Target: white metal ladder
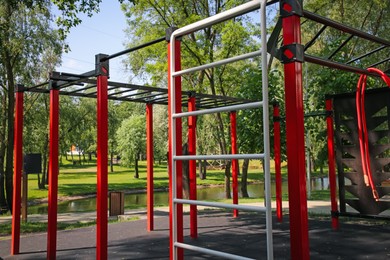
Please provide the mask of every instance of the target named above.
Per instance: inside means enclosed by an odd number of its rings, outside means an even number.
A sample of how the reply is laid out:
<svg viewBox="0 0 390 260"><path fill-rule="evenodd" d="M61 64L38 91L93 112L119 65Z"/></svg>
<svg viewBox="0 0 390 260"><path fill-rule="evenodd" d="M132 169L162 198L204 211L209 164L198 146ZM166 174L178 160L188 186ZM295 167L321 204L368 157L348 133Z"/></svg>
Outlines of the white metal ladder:
<svg viewBox="0 0 390 260"><path fill-rule="evenodd" d="M173 221L172 231L174 247L173 250L173 258L177 260L177 248L181 248L229 259L249 259L249 258L218 251L206 248L199 247L177 241L177 226L175 225L177 217L177 204L185 204L207 206L259 212L266 212L267 260L273 259L272 215L271 198L270 171L270 146L269 142L268 79L266 24L266 6L267 0L254 0L226 11L205 19L186 26L173 32L170 39L171 44L170 49L170 67L171 73L170 86L171 90L170 101L171 114L169 119L171 127L171 141L172 153L171 160L172 170L171 174L172 182L172 199L174 206L172 207ZM265 185L265 207L250 206L222 203L182 199L177 198L176 183L176 161L183 160L204 160L202 159L214 160L225 159L229 160L234 159L263 159L264 163ZM263 121L264 153L260 154L233 154L211 155L194 155L178 156L176 152L176 127L175 120L179 118L192 116L246 109L251 109L253 108L263 108ZM210 109L190 112L176 113L175 106L175 94L176 90L174 78L186 74L241 60L255 57L260 55L262 58L262 101L238 105ZM179 71L175 71L175 44L173 44L177 38L212 25L258 9L260 7L261 19L261 50L203 65Z"/></svg>

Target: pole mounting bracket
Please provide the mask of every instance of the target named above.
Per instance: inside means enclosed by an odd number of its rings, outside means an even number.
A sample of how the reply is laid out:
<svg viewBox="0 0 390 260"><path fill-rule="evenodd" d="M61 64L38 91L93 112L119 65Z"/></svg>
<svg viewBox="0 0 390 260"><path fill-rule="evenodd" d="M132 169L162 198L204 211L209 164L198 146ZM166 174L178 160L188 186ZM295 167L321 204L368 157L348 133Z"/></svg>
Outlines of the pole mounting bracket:
<svg viewBox="0 0 390 260"><path fill-rule="evenodd" d="M303 15L303 9L302 0L281 0L280 3L280 15L282 18L290 16L295 15L302 17Z"/></svg>
<svg viewBox="0 0 390 260"><path fill-rule="evenodd" d="M104 54L97 54L95 57L95 70L96 76L105 76L109 77L109 60L106 58L110 55Z"/></svg>
<svg viewBox="0 0 390 260"><path fill-rule="evenodd" d="M287 45L281 46L277 53L276 57L284 64L290 63L293 62L299 62L303 63L304 61L304 45L295 43Z"/></svg>

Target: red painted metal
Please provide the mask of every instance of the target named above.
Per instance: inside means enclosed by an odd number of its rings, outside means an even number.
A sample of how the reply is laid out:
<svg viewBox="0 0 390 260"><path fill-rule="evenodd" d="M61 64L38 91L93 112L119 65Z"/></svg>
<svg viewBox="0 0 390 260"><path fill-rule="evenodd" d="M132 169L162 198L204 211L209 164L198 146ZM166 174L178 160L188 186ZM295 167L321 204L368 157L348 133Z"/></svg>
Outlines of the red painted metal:
<svg viewBox="0 0 390 260"><path fill-rule="evenodd" d="M146 135L147 143L146 147L147 151L147 231L154 231L154 196L153 173L153 159L154 161L153 154L153 104L146 104Z"/></svg>
<svg viewBox="0 0 390 260"><path fill-rule="evenodd" d="M14 178L12 214L12 232L11 251L11 255L15 255L20 253L20 224L21 202L21 183L23 163L23 113L24 93L25 92L21 91L16 93L15 108L14 131Z"/></svg>
<svg viewBox="0 0 390 260"><path fill-rule="evenodd" d="M303 97L302 76L302 64L299 62L284 63L285 83L286 118L288 175L289 204L290 226L291 259L307 260L309 257L308 222L306 188L305 159L304 122ZM301 44L300 17L295 15L282 18L283 32L283 45L295 44Z"/></svg>
<svg viewBox="0 0 390 260"><path fill-rule="evenodd" d="M58 173L59 175L58 160L59 128L59 90L51 88L50 93L50 123L49 162L49 177L48 206L48 222L47 245L47 259L56 259L57 226L57 211L58 189Z"/></svg>
<svg viewBox="0 0 390 260"><path fill-rule="evenodd" d="M367 75L362 74L359 79L357 86L356 95L356 102L357 118L359 139L360 151L362 166L364 180L365 184L371 188L373 197L378 202L380 198L376 186L372 177L370 157L369 150L369 142L365 111L365 92L367 80ZM387 85L390 86L390 79L385 73L378 69L374 68L368 68L367 71L380 75Z"/></svg>
<svg viewBox="0 0 390 260"><path fill-rule="evenodd" d="M238 204L238 170L239 172L238 165L238 160L233 158L232 163L232 176L233 196L233 204ZM234 111L230 112L230 117L231 137L231 144L232 154L237 154L238 152L237 145L237 141L236 124L237 126L236 119L236 113L237 112ZM234 209L233 212L233 217L238 217L238 210Z"/></svg>
<svg viewBox="0 0 390 260"><path fill-rule="evenodd" d="M189 155L196 155L196 116L190 116L188 119L188 149ZM192 201L197 199L196 166L196 160L189 160L189 186L190 190L189 193L189 197ZM193 239L198 237L197 224L197 205L190 205L190 235ZM188 111L196 111L196 101L195 97L190 97L188 101Z"/></svg>
<svg viewBox="0 0 390 260"><path fill-rule="evenodd" d="M326 119L327 125L327 135L328 157L329 178L330 190L331 203L332 219L332 228L336 231L339 227L339 221L338 217L336 213L338 212L337 193L336 175L335 168L335 164L334 141L334 137L333 118L332 111L333 105L331 99L326 99L326 110L328 114Z"/></svg>
<svg viewBox="0 0 390 260"><path fill-rule="evenodd" d="M96 236L97 234L96 247L96 259L107 259L108 236L107 232L108 228L108 201L107 197L108 191L108 90L108 77L104 75L99 75L97 78L97 206L97 229Z"/></svg>
<svg viewBox="0 0 390 260"><path fill-rule="evenodd" d="M280 116L279 107L278 103L273 105L274 129L274 152L275 174L276 196L276 208L277 218L278 222L282 222L283 218L282 205L282 187L281 164L281 145L280 136L281 132L280 125Z"/></svg>
<svg viewBox="0 0 390 260"><path fill-rule="evenodd" d="M172 199L172 180L171 174L173 165L168 165L169 174L169 178L170 216L170 259L173 259L173 249L174 251L172 231L174 222L172 213L174 205ZM183 241L183 206L180 204L176 205L177 209L177 213L176 226L177 234L176 234L178 243ZM176 161L176 188L176 192L177 198L182 198L182 161ZM176 155L182 155L182 131L181 118L175 119L176 127ZM175 84L176 88L175 93L175 97L176 101L175 108L176 113L181 113L181 77L175 77ZM181 70L180 45L181 45L179 40L176 40L174 44L175 52L175 71ZM170 96L172 95L172 91L170 88L171 73L170 66L168 66L168 97L169 103L170 101ZM171 140L172 140L171 131L169 130L169 150L168 154L169 156L168 160L171 162L172 151ZM179 248L177 250L178 254L177 255L179 260L183 259L184 255L183 249ZM168 64L171 64L170 55L170 45L173 43L168 43ZM170 102L168 106L168 118L170 118L172 114ZM171 120L169 120L169 129L171 128Z"/></svg>

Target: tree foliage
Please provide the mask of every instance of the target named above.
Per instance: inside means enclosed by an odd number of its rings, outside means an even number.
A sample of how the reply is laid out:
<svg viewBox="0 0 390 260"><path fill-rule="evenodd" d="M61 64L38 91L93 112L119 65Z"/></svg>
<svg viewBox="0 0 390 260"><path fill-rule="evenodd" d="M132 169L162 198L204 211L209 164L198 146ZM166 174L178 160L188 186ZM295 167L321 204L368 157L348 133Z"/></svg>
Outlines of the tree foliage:
<svg viewBox="0 0 390 260"><path fill-rule="evenodd" d="M51 3L47 1L7 1L2 0L0 4L0 78L1 116L0 132L1 137L0 144L0 208L6 209L10 209L12 201L13 149L13 140L14 128L13 130L14 92L16 82L27 85L32 85L41 79L47 77L47 75L43 76L48 68L59 61L54 58L59 55L61 51L61 42L56 31L52 26L52 17L50 13ZM43 61L50 62L44 66ZM27 96L26 104L29 98L31 96Z"/></svg>
<svg viewBox="0 0 390 260"><path fill-rule="evenodd" d="M118 130L116 135L118 146L118 151L121 157L121 162L126 166L130 166L133 162L137 166L136 164L139 158L140 154L145 152L146 146L146 134L145 119L144 115L134 115L129 118L124 120ZM136 166L135 169L136 173L135 177L138 178L137 174L138 170Z"/></svg>
<svg viewBox="0 0 390 260"><path fill-rule="evenodd" d="M172 27L181 27L188 24L219 13L246 2L238 0L232 1L219 0L213 1L207 0L197 1L193 0L181 1L156 1L141 0L121 5L128 18L129 47L138 45L164 36L167 28ZM244 15L236 18L232 21L228 21L200 30L182 38L181 60L183 68L198 66L256 50L258 47L256 37L251 36L258 31L249 16ZM183 90L227 96L235 96L240 86L236 80L242 76L242 72L249 61L243 61L208 69L184 76L182 82ZM142 79L155 86L166 87L167 81L167 49L166 45L160 44L129 55L128 69L135 75L141 75ZM216 144L210 153L229 153L229 122L227 114L215 114L217 115L202 118L197 125L199 129L211 129L212 138L207 141L215 140ZM226 195L230 197L229 180L230 162L224 162L226 166ZM211 124L203 128L202 124ZM202 146L200 150L207 150Z"/></svg>
<svg viewBox="0 0 390 260"><path fill-rule="evenodd" d="M338 0L334 1L328 0L324 1L320 0L304 0L305 9L314 12L352 27L386 39L390 25L386 19L390 12L390 3L387 1L366 1ZM355 91L358 78L357 74L342 71L305 63L304 66L304 78L305 92L304 96L305 102L305 112L323 111L325 106L325 95L349 92ZM324 117L305 118L306 137L310 142L309 148L311 155L311 160L314 165L321 166L325 164L327 159L326 154L326 126ZM340 45L346 41L349 35L341 31L327 28L307 51L311 55L320 57L329 58ZM354 37L330 59L342 63L346 63L351 60L379 47L381 45ZM389 56L390 52L387 48L366 57L349 63L354 66L365 68ZM307 20L302 26L303 38L303 44L307 42L319 31L322 25ZM384 70L388 70L388 61L377 67ZM370 85L379 87L383 83ZM375 82L376 79L369 79Z"/></svg>

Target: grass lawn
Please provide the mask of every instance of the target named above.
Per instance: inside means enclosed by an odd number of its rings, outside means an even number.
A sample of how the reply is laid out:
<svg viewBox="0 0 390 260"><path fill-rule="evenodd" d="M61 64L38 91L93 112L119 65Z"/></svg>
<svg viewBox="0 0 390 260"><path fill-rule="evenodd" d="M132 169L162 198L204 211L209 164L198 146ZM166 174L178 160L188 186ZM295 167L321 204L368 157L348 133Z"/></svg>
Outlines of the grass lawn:
<svg viewBox="0 0 390 260"><path fill-rule="evenodd" d="M81 165L73 165L70 161L66 161L64 157L60 166L60 173L58 179L58 197L89 195L88 194L96 194L96 166L95 161ZM128 168L117 165L114 165L114 172L109 172L108 177L108 187L109 191L118 191L141 190L146 189L146 161L139 161L139 179L134 178L134 168ZM47 189L42 190L38 188L37 174L30 174L28 185L28 199L31 201L47 198ZM207 178L204 180L197 179L197 184L206 186L213 185L224 185L224 170L219 169L215 170L207 169ZM166 163L160 165L154 164L154 186L156 189L168 187L168 176ZM248 182L257 182L263 180L262 168L259 161L255 160L250 162L250 167L248 175ZM283 164L282 171L282 178L287 181L287 167ZM272 161L271 164L271 171L272 177L274 171ZM314 173L312 176L318 175L318 173Z"/></svg>
<svg viewBox="0 0 390 260"><path fill-rule="evenodd" d="M23 222L23 220L20 224L20 232L23 234L33 233L40 232L47 232L47 222ZM68 223L62 222L58 222L57 225L57 230L71 230L73 229L87 227L96 225L96 221L89 221L87 222ZM12 226L10 223L6 223L8 224L0 224L0 239L1 241L2 237L7 238L5 237L12 234L11 230ZM139 217L133 217L126 220L124 221L132 221L139 220ZM119 222L119 220L109 220L108 223L114 223Z"/></svg>
<svg viewBox="0 0 390 260"><path fill-rule="evenodd" d="M96 194L96 162L88 163L81 165L74 165L70 162L63 160L60 169L58 184L58 197L89 195L88 194ZM146 190L146 162L142 160L139 164L139 179L134 178L134 169L123 167L118 165L114 165L114 172L109 172L108 178L109 188L110 191ZM38 189L37 174L31 174L29 177L28 189L29 201L43 199L47 198L47 189L42 190ZM198 185L210 186L211 185L224 185L224 169L215 170L207 169L207 179L203 180L197 179ZM160 165L154 164L154 184L155 188L168 188L168 178L166 163ZM259 161L251 161L248 176L248 182L258 182L263 180L262 168ZM46 223L29 222L25 223L21 223L21 232L26 233L46 231ZM76 223L72 224L66 223L58 223L58 229L71 229L94 225L95 221L86 223ZM329 199L329 190L323 190L321 191L312 191L310 199L317 200ZM11 230L11 224L0 224L0 236L5 236L10 234ZM261 202L264 198L240 198L240 203ZM287 181L287 167L283 164L282 171L282 178ZM231 203L231 199L219 200L218 201L227 203ZM283 200L289 199L285 191L283 195ZM271 175L274 175L273 163L271 163ZM314 173L311 177L318 177L320 173ZM154 206L168 206L167 202L166 204L156 205Z"/></svg>
<svg viewBox="0 0 390 260"><path fill-rule="evenodd" d="M72 196L92 194L96 193L96 165L91 164L83 165L71 165L69 162L60 166L60 173L58 179L58 196ZM146 189L146 161L139 161L139 179L134 178L134 169L123 167L118 165L114 165L114 172L109 172L108 175L109 191L141 190ZM48 189L40 190L38 186L37 174L29 174L28 190L28 196L29 200L33 200L47 198ZM154 186L156 189L168 187L168 176L166 163L160 165L156 164L154 166ZM198 180L198 185L224 185L224 170L207 170L207 180ZM259 168L255 166L256 169L251 169L249 173L248 182L259 181L262 179Z"/></svg>

